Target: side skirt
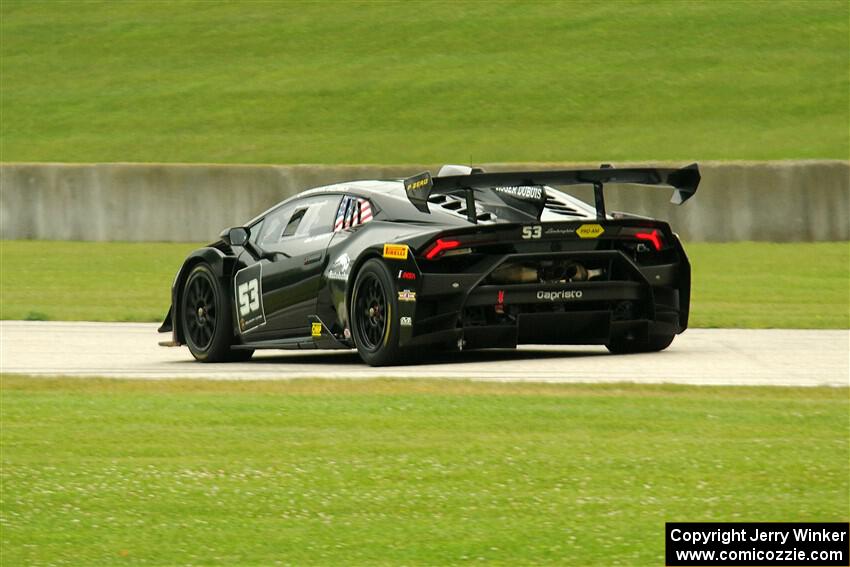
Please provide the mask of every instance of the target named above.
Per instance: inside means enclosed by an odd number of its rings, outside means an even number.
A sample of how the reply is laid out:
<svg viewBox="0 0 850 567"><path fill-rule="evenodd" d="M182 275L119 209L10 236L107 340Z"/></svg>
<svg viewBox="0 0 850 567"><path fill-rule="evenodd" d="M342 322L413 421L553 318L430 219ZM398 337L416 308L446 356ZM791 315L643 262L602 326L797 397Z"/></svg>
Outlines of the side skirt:
<svg viewBox="0 0 850 567"><path fill-rule="evenodd" d="M309 317L313 334L309 336L247 342L244 344L232 345L232 349L236 350L261 349L292 350L303 350L324 349L333 350L354 348L353 345L335 337L325 323L316 314Z"/></svg>

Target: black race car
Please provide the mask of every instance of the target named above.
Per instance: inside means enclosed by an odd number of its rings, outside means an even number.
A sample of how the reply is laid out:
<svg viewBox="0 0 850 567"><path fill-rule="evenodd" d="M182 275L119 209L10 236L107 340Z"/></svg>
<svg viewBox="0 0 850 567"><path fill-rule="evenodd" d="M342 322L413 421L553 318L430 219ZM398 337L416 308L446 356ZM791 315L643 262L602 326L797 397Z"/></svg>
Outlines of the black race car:
<svg viewBox="0 0 850 567"><path fill-rule="evenodd" d="M223 230L218 241L189 254L173 282L171 307L159 331L173 333L164 346L187 345L195 359L207 362L248 360L256 349L355 349L370 366L403 363L411 350L426 347L466 349L516 346L520 344L604 344L614 354L663 350L688 324L691 267L680 242L667 223L624 213L606 213L602 185L610 183L673 187L673 203L681 204L695 193L701 177L696 163L680 169L628 168L488 173L463 166L444 166L435 178L426 172L407 179L356 181L310 189L284 201L242 226ZM553 187L593 185L595 201L593 206Z"/></svg>

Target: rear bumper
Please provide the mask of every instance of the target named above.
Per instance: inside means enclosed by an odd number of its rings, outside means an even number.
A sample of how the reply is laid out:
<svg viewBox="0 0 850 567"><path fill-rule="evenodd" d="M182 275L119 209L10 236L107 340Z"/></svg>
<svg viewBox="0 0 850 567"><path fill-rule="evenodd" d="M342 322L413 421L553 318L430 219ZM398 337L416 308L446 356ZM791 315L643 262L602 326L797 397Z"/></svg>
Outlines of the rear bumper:
<svg viewBox="0 0 850 567"><path fill-rule="evenodd" d="M621 279L550 284L536 283L508 285L485 283L487 275L503 262L530 255L510 255L493 262L487 272L472 274L422 274L413 325L401 338L401 344L408 346L441 343L462 344L466 348L513 347L519 344L606 344L617 338L626 337L636 341L648 340L652 335L669 335L681 333L687 326L690 279L690 268L686 259L675 263L640 267L619 251L604 251L589 253L558 253L547 256L579 257L583 255L603 256L617 264Z"/></svg>

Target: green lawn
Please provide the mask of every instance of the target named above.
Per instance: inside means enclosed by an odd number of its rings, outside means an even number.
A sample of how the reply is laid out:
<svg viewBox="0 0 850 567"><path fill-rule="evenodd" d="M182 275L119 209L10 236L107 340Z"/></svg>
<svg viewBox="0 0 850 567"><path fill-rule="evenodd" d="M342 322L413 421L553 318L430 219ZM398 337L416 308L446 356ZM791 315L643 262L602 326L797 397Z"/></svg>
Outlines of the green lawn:
<svg viewBox="0 0 850 567"><path fill-rule="evenodd" d="M97 321L162 321L170 303L170 288L177 271L188 254L203 244L82 242L48 241L0 241L0 319L92 320Z"/></svg>
<svg viewBox="0 0 850 567"><path fill-rule="evenodd" d="M0 5L0 112L0 159L7 161L52 161L85 162L452 163L508 161L847 158L850 75L850 5L844 0L753 2L291 2L108 2L5 0Z"/></svg>
<svg viewBox="0 0 850 567"><path fill-rule="evenodd" d="M2 378L2 528L0 542L4 565L194 565L489 564L663 565L664 521L848 521L850 465L847 389L734 388L616 385L591 386L492 384L434 381L311 381L277 382L134 381L25 378L9 376Z"/></svg>
<svg viewBox="0 0 850 567"><path fill-rule="evenodd" d="M199 244L142 243L96 243L29 241L0 241L0 319L19 319L146 321L162 320L170 301L170 285L181 262ZM850 275L850 244L841 242L783 244L761 243L694 244L686 245L693 267L692 327L790 328L850 328L848 298Z"/></svg>

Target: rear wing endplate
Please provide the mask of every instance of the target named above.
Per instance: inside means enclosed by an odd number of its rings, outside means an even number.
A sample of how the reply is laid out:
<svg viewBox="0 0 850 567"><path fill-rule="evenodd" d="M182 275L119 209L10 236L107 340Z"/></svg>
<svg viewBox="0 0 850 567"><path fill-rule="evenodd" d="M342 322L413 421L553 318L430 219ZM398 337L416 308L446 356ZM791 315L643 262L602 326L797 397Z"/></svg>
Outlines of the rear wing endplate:
<svg viewBox="0 0 850 567"><path fill-rule="evenodd" d="M630 184L673 187L672 203L680 205L695 194L701 179L697 163L681 168L616 168L604 165L599 169L573 170L552 170L486 173L476 173L439 177L432 177L429 172L424 172L404 180L404 186L409 200L419 211L428 212L428 199L431 194L449 192L455 190L469 190L466 198L470 199L474 189L488 189L496 187L535 186L564 186L584 184L593 184L598 218L605 218L605 209L602 189L605 183ZM470 220L474 222L474 207L470 213Z"/></svg>

